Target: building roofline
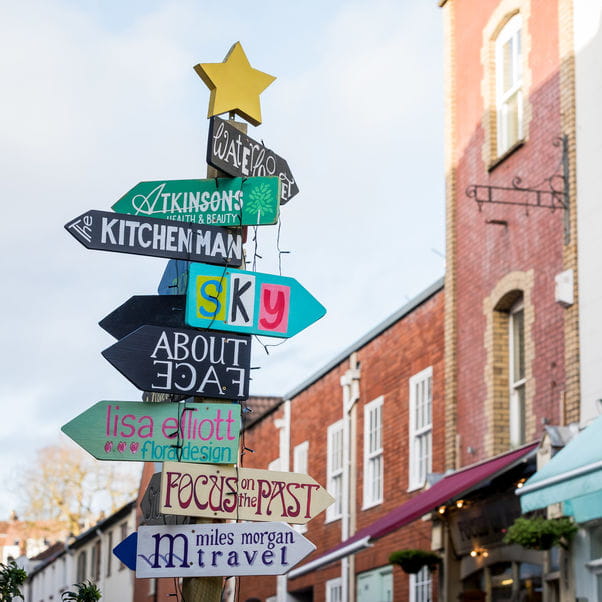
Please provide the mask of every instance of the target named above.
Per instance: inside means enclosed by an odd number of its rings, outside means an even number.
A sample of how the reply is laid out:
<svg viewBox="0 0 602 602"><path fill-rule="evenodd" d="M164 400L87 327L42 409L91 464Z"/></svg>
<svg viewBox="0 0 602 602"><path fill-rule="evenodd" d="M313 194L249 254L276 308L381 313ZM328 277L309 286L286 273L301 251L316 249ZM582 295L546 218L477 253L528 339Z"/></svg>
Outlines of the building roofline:
<svg viewBox="0 0 602 602"><path fill-rule="evenodd" d="M292 399L316 382L320 378L346 359L354 352L359 350L370 342L401 319L410 313L437 293L444 288L444 278L442 277L436 281L383 321L369 331L359 339L340 353L320 369L283 396L283 401ZM272 411L281 405L276 403Z"/></svg>

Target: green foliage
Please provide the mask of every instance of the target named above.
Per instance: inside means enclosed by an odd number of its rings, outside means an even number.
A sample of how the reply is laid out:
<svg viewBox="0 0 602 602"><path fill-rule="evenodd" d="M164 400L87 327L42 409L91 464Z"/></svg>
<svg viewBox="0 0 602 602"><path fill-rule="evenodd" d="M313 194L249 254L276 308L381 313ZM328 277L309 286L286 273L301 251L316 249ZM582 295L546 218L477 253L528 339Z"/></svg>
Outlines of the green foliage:
<svg viewBox="0 0 602 602"><path fill-rule="evenodd" d="M247 198L245 200L245 209L250 213L254 214L260 212L265 216L271 216L274 212L271 201L272 197L270 185L266 184L261 184L251 191Z"/></svg>
<svg viewBox="0 0 602 602"><path fill-rule="evenodd" d="M20 598L24 600L21 590L21 588L27 577L26 571L20 568L12 558L5 564L0 562L0 602L9 602L16 598Z"/></svg>
<svg viewBox="0 0 602 602"><path fill-rule="evenodd" d="M435 552L418 549L403 549L393 552L389 557L389 562L400 566L405 572L414 574L420 571L423 566L428 566L430 570L434 570L441 561L441 559Z"/></svg>
<svg viewBox="0 0 602 602"><path fill-rule="evenodd" d="M78 602L95 602L101 599L101 593L96 584L95 584L90 581L73 584L77 591L67 591L63 593L61 598L65 602L69 601Z"/></svg>
<svg viewBox="0 0 602 602"><path fill-rule="evenodd" d="M539 516L538 517L530 518L521 517L515 520L504 538L504 542L510 544L518 544L525 548L539 550L547 550L556 545L560 545L566 549L570 541L579 528L568 518L549 519Z"/></svg>

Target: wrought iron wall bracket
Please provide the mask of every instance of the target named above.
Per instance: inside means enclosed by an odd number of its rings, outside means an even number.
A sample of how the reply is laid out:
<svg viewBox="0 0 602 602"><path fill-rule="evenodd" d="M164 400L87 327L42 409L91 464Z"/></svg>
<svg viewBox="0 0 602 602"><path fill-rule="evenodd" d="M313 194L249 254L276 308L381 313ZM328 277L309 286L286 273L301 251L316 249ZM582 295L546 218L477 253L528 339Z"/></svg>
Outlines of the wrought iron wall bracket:
<svg viewBox="0 0 602 602"><path fill-rule="evenodd" d="M562 167L562 174L556 173L540 182L536 187L523 186L522 177L516 176L512 179L511 186L502 186L478 184L474 184L467 187L466 194L469 198L473 198L477 202L480 212L485 204L493 204L512 205L525 207L527 215L531 208L545 208L553 212L559 209L565 211L565 243L569 241L570 236L569 217L569 184L568 161L568 140L566 135L553 140L553 146L561 146L562 150L561 162L558 167Z"/></svg>

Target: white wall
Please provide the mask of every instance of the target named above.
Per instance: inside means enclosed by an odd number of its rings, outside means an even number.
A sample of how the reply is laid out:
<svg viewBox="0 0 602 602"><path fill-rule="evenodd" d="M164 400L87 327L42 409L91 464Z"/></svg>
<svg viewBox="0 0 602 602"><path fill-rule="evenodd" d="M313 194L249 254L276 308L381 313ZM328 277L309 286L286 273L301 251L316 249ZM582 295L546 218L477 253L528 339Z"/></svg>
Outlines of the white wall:
<svg viewBox="0 0 602 602"><path fill-rule="evenodd" d="M577 189L579 280L581 363L581 423L585 424L598 415L595 399L602 399L602 35L601 31L602 9L602 0L574 0L574 20L576 63L577 169Z"/></svg>

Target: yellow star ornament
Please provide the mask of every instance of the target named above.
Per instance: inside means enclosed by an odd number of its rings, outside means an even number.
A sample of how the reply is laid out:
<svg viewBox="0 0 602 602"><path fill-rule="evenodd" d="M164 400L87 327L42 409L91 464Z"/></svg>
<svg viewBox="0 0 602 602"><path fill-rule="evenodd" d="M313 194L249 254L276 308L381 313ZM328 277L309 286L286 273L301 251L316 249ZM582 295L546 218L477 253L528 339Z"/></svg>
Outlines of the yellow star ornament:
<svg viewBox="0 0 602 602"><path fill-rule="evenodd" d="M240 42L236 42L232 47L222 63L202 63L195 66L195 71L210 90L210 97L208 117L228 112L234 112L255 126L261 124L261 115L259 95L266 88L277 78L251 67Z"/></svg>

